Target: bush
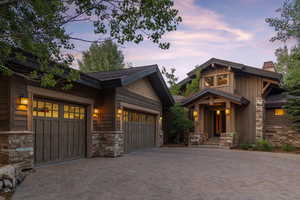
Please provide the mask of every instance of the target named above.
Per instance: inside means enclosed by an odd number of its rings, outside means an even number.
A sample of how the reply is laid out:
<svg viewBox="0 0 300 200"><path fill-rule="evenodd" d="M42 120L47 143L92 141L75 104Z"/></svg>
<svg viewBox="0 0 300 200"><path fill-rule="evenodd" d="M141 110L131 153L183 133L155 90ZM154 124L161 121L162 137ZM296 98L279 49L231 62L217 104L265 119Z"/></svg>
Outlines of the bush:
<svg viewBox="0 0 300 200"><path fill-rule="evenodd" d="M262 151L273 151L274 148L273 145L272 145L266 140L262 140L258 141L256 145L256 149Z"/></svg>
<svg viewBox="0 0 300 200"><path fill-rule="evenodd" d="M291 152L296 150L296 147L291 144L286 144L282 145L282 150L287 152Z"/></svg>
<svg viewBox="0 0 300 200"><path fill-rule="evenodd" d="M251 147L251 145L246 143L242 144L241 145L240 143L239 148L245 150L249 150Z"/></svg>

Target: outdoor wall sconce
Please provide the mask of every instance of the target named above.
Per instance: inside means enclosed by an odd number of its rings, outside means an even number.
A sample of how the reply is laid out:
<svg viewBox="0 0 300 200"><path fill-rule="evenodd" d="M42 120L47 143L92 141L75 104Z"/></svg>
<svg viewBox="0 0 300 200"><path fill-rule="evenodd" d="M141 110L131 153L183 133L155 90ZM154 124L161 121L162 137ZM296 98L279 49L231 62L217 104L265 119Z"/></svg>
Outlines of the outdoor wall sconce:
<svg viewBox="0 0 300 200"><path fill-rule="evenodd" d="M217 110L216 113L218 115L220 115L220 110Z"/></svg>
<svg viewBox="0 0 300 200"><path fill-rule="evenodd" d="M117 112L118 115L121 115L123 111L121 110L123 109L118 109Z"/></svg>
<svg viewBox="0 0 300 200"><path fill-rule="evenodd" d="M196 118L198 117L198 112L197 111L193 111L193 115L195 119Z"/></svg>
<svg viewBox="0 0 300 200"><path fill-rule="evenodd" d="M97 118L99 116L100 110L96 108L95 108L93 113L93 117Z"/></svg>
<svg viewBox="0 0 300 200"><path fill-rule="evenodd" d="M226 109L225 111L226 115L229 115L230 113L230 109Z"/></svg>
<svg viewBox="0 0 300 200"><path fill-rule="evenodd" d="M17 101L17 110L23 111L27 111L28 110L28 106L29 100L27 97L24 97L22 96L18 98Z"/></svg>
<svg viewBox="0 0 300 200"><path fill-rule="evenodd" d="M163 117L158 118L161 120L159 121L162 121Z"/></svg>

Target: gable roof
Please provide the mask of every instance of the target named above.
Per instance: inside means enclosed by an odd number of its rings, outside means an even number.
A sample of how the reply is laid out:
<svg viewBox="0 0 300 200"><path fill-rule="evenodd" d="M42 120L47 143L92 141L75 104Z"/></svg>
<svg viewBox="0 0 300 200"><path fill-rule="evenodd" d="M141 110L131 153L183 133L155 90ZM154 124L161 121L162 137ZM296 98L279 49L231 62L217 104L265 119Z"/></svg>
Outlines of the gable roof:
<svg viewBox="0 0 300 200"><path fill-rule="evenodd" d="M197 70L206 68L213 64L219 64L217 65L227 66L232 68L238 71L253 75L259 76L276 80L280 81L282 77L282 76L280 73L269 71L254 67L245 65L244 64L228 61L215 58L211 58L206 62L201 65L188 73L187 75L190 77L191 77L195 75Z"/></svg>
<svg viewBox="0 0 300 200"><path fill-rule="evenodd" d="M175 101L174 100L165 82L157 65L148 65L150 66L133 67L131 68L112 71L100 72L88 73L88 75L100 81L103 88L112 88L125 86L138 80L143 78L148 77L149 80L154 90L162 100L162 103L168 105L173 105Z"/></svg>
<svg viewBox="0 0 300 200"><path fill-rule="evenodd" d="M250 101L241 96L236 95L219 90L214 89L210 88L206 88L206 89L200 91L195 94L189 98L183 101L182 104L182 105L186 105L191 103L204 96L208 94L210 94L223 97L232 101L239 104L243 105L247 105L249 102Z"/></svg>

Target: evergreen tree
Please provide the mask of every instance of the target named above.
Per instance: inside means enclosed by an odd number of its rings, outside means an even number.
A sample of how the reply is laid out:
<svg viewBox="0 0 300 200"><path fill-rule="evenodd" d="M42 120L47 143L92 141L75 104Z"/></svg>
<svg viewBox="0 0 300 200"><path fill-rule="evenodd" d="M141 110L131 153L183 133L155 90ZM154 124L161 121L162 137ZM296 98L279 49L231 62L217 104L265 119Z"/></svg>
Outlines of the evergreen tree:
<svg viewBox="0 0 300 200"><path fill-rule="evenodd" d="M176 70L175 68L171 68L171 70L172 71L168 72L165 67L163 67L162 72L162 74L166 77L168 85L169 85L169 89L172 95L180 95L180 89L178 83L177 85L178 78L175 74Z"/></svg>
<svg viewBox="0 0 300 200"><path fill-rule="evenodd" d="M269 25L275 29L277 33L276 36L271 39L272 42L278 40L284 42L290 39L293 39L297 41L297 44L293 47L289 51L287 47L281 48L276 51L277 59L277 65L276 63L277 70L283 74L283 87L286 89L289 96L288 102L284 108L287 110L288 115L292 121L295 128L300 131L300 48L299 44L300 38L300 0L290 0L284 2L282 8L278 9L278 12L280 12L280 17L274 18L269 18L265 20Z"/></svg>
<svg viewBox="0 0 300 200"><path fill-rule="evenodd" d="M90 46L89 50L83 53L83 57L82 61L78 61L78 63L82 72L88 72L107 71L116 70L124 68L124 57L122 51L118 50L118 46L110 40L106 40L104 43L100 44L94 43Z"/></svg>

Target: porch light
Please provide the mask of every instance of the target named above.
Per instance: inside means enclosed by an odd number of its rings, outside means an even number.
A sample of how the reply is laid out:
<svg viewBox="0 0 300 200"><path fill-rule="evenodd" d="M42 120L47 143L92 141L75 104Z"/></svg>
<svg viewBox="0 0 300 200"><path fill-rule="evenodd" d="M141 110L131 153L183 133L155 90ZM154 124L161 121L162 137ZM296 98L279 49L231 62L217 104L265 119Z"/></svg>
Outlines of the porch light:
<svg viewBox="0 0 300 200"><path fill-rule="evenodd" d="M121 115L122 113L122 109L118 109L117 112L117 114Z"/></svg>
<svg viewBox="0 0 300 200"><path fill-rule="evenodd" d="M193 111L193 115L195 119L196 118L198 117L198 112L197 111Z"/></svg>
<svg viewBox="0 0 300 200"><path fill-rule="evenodd" d="M27 97L22 96L18 98L17 101L17 110L24 111L28 110L28 105L29 101Z"/></svg>
<svg viewBox="0 0 300 200"><path fill-rule="evenodd" d="M162 117L158 118L160 119L161 122L163 118Z"/></svg>
<svg viewBox="0 0 300 200"><path fill-rule="evenodd" d="M226 115L229 115L230 113L230 109L226 109L225 111Z"/></svg>
<svg viewBox="0 0 300 200"><path fill-rule="evenodd" d="M220 115L220 110L217 110L216 113L218 115Z"/></svg>
<svg viewBox="0 0 300 200"><path fill-rule="evenodd" d="M95 108L93 114L91 115L95 118L98 118L100 111L99 109Z"/></svg>

